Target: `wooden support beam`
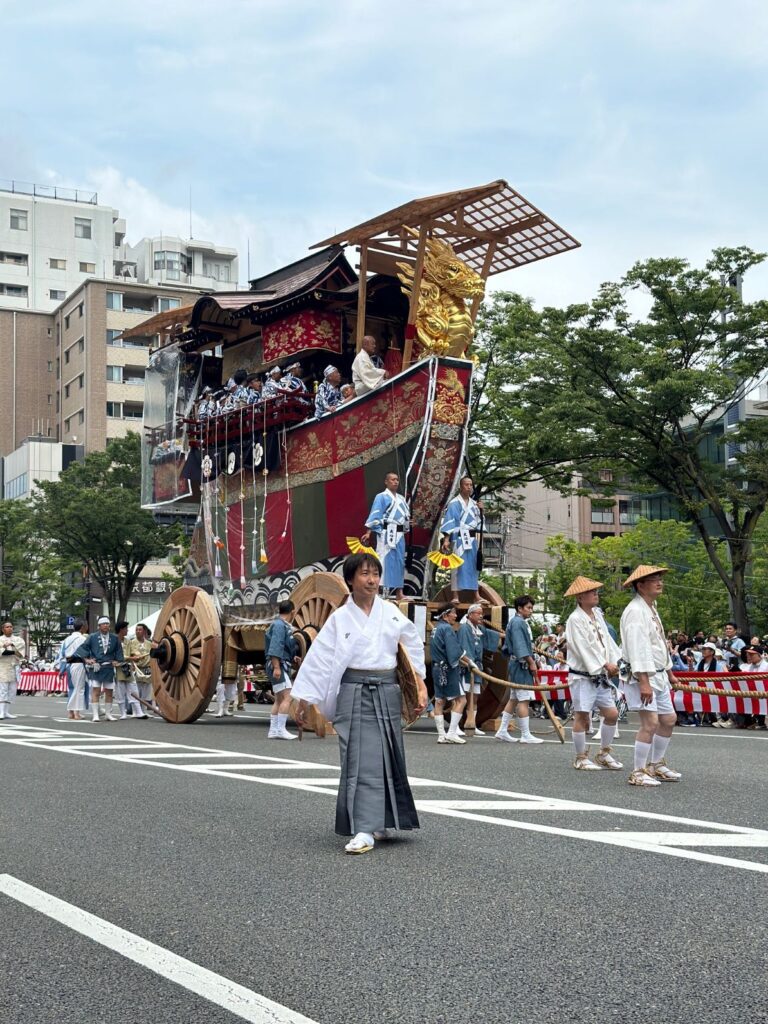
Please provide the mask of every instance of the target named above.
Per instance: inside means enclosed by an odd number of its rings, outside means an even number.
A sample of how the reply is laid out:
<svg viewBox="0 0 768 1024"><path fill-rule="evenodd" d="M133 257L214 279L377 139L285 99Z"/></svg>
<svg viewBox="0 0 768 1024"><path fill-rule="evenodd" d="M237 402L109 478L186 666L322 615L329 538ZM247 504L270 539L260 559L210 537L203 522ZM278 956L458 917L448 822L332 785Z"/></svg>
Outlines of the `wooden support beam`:
<svg viewBox="0 0 768 1024"><path fill-rule="evenodd" d="M491 267L496 248L497 243L493 240L489 245L485 255L480 275L485 283L487 279ZM483 296L478 296L473 299L470 309L470 314L473 325L474 324Z"/></svg>
<svg viewBox="0 0 768 1024"><path fill-rule="evenodd" d="M410 364L412 356L416 317L418 307L425 256L428 231L427 225L423 224L420 229L419 234L413 284L410 298L408 318L406 327L402 369L406 369Z"/></svg>
<svg viewBox="0 0 768 1024"><path fill-rule="evenodd" d="M388 275L396 277L398 272L397 262L403 263L414 264L414 258L403 254L395 255L382 253L370 250L368 254L367 268L371 273Z"/></svg>
<svg viewBox="0 0 768 1024"><path fill-rule="evenodd" d="M361 352L362 340L365 335L365 321L367 290L367 260L368 256L367 241L363 241L360 245L359 286L357 308L356 339L356 352Z"/></svg>

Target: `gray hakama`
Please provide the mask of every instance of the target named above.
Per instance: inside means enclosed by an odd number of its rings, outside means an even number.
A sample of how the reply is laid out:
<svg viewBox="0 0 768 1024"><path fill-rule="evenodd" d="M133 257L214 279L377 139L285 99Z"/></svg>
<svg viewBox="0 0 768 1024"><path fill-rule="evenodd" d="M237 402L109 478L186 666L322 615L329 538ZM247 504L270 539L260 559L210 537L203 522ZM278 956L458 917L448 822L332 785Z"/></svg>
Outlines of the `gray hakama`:
<svg viewBox="0 0 768 1024"><path fill-rule="evenodd" d="M401 692L394 669L378 672L348 669L342 677L333 725L339 736L341 771L337 801L335 831L341 835L354 835L360 832L370 833L387 828L410 830L420 826L407 777L401 723Z"/></svg>

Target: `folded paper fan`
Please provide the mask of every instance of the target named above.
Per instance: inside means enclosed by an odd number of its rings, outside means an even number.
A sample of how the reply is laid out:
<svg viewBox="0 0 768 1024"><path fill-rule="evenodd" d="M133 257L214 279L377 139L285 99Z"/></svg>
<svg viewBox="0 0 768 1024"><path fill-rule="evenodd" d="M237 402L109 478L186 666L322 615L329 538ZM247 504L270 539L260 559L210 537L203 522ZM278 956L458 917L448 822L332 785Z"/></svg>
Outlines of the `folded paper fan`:
<svg viewBox="0 0 768 1024"><path fill-rule="evenodd" d="M448 553L438 550L429 552L427 556L430 561L440 568L452 570L462 565L464 561L461 557L454 553Z"/></svg>
<svg viewBox="0 0 768 1024"><path fill-rule="evenodd" d="M376 550L363 544L358 537L347 537L346 540L350 552L355 553L363 553L376 556Z"/></svg>

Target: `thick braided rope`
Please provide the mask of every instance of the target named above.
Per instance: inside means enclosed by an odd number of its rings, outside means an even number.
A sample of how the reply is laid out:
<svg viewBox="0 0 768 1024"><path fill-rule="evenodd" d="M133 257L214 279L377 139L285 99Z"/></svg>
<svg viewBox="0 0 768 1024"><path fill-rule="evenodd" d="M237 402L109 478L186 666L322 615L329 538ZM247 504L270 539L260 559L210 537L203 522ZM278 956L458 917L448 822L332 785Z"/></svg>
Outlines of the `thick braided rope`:
<svg viewBox="0 0 768 1024"><path fill-rule="evenodd" d="M568 684L564 681L554 685L536 684L518 684L492 676L477 668L472 668L472 673L478 675L487 681L497 684L504 687L515 689L539 691L548 692L566 689Z"/></svg>
<svg viewBox="0 0 768 1024"><path fill-rule="evenodd" d="M734 689L730 690L714 687L693 686L686 683L672 683L672 688L677 691L709 695L768 700L768 691L758 691ZM687 672L686 679L701 679L707 681L711 680L714 674L717 677L717 681L744 680L746 674L748 678L752 674L737 673L725 673ZM765 674L758 674L764 679L768 679Z"/></svg>

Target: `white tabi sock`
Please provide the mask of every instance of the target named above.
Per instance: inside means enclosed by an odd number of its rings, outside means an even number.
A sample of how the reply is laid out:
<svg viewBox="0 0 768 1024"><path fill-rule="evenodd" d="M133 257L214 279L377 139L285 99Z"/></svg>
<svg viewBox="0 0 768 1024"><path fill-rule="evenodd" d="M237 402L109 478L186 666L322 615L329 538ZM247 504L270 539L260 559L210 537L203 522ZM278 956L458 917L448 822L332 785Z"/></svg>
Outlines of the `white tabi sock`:
<svg viewBox="0 0 768 1024"><path fill-rule="evenodd" d="M441 736L445 735L445 720L444 715L438 715L436 712L434 716L434 721L437 732Z"/></svg>
<svg viewBox="0 0 768 1024"><path fill-rule="evenodd" d="M451 712L450 717L450 725L448 731L448 736L458 736L457 730L462 716L462 712Z"/></svg>
<svg viewBox="0 0 768 1024"><path fill-rule="evenodd" d="M282 732L286 730L287 718L287 714L276 714L276 728L278 732Z"/></svg>
<svg viewBox="0 0 768 1024"><path fill-rule="evenodd" d="M671 737L664 737L657 735L655 735L653 740L650 761L653 763L657 763L663 759L671 739Z"/></svg>
<svg viewBox="0 0 768 1024"><path fill-rule="evenodd" d="M273 735L277 732L278 728L277 719L278 718L277 714L271 714L270 719L269 734Z"/></svg>
<svg viewBox="0 0 768 1024"><path fill-rule="evenodd" d="M600 738L601 742L601 747L604 748L610 746L613 741L616 731L616 725L607 725L604 720L601 720Z"/></svg>
<svg viewBox="0 0 768 1024"><path fill-rule="evenodd" d="M503 712L500 730L501 732L507 731L511 722L513 718L512 714L507 712Z"/></svg>
<svg viewBox="0 0 768 1024"><path fill-rule="evenodd" d="M636 769L645 768L651 749L651 744L642 742L636 740L634 748L634 768Z"/></svg>
<svg viewBox="0 0 768 1024"><path fill-rule="evenodd" d="M529 717L525 717L523 718L518 718L518 726L520 730L522 737L530 737L530 730Z"/></svg>
<svg viewBox="0 0 768 1024"><path fill-rule="evenodd" d="M576 754L580 756L586 754L587 747L586 734L583 732L579 732L573 731L572 738Z"/></svg>

